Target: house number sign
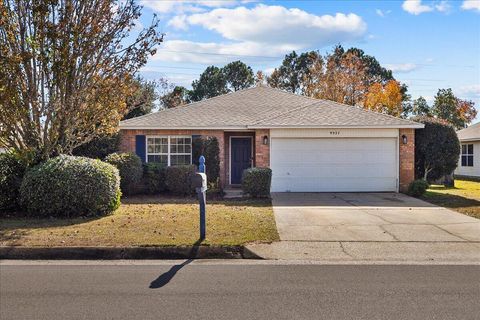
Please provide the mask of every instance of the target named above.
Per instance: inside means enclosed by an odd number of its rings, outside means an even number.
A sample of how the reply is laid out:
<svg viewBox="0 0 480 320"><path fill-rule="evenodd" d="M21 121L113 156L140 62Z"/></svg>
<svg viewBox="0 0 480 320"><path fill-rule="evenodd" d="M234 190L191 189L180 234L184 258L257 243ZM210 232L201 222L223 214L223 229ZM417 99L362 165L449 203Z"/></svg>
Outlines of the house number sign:
<svg viewBox="0 0 480 320"><path fill-rule="evenodd" d="M330 135L340 135L340 131L330 131Z"/></svg>

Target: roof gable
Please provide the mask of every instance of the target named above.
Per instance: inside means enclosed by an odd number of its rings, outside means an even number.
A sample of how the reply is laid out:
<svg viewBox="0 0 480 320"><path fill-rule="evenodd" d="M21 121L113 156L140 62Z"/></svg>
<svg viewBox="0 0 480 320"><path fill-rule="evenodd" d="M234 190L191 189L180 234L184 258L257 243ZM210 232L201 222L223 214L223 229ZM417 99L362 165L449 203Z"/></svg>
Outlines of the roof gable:
<svg viewBox="0 0 480 320"><path fill-rule="evenodd" d="M264 86L259 86L230 93L179 107L164 110L120 122L120 129L198 129L202 128L209 129L236 129L282 127L331 127L335 126L380 127L422 127L422 125L414 122L326 100L315 99L289 93L276 89Z"/></svg>
<svg viewBox="0 0 480 320"><path fill-rule="evenodd" d="M464 141L480 140L480 122L477 123L472 125L464 129L457 131L457 135L459 139L459 140Z"/></svg>

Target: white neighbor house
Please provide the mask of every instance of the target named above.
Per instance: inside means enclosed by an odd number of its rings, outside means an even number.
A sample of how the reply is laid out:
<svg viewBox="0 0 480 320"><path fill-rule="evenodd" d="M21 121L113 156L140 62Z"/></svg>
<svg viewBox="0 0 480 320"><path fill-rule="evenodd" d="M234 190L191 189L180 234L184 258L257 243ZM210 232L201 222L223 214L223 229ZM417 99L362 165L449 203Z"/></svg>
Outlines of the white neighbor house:
<svg viewBox="0 0 480 320"><path fill-rule="evenodd" d="M480 122L472 125L467 128L457 131L457 135L460 141L461 145L461 154L459 160L458 166L454 173L457 175L475 177L480 177Z"/></svg>

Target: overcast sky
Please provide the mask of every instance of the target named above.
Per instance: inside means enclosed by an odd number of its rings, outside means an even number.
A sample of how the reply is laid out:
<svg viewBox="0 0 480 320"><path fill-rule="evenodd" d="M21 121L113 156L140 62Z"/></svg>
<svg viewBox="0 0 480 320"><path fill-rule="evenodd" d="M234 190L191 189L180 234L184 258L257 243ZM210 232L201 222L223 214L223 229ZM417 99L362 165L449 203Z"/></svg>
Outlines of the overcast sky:
<svg viewBox="0 0 480 320"><path fill-rule="evenodd" d="M393 70L397 79L408 84L410 94L415 98L421 95L431 102L438 88L452 88L459 97L474 100L480 110L480 0L452 1L422 1L418 0L396 1L249 1L236 0L183 1L141 0L144 10L140 23L147 26L155 12L161 20L161 30L166 34L164 43L142 72L145 77L151 79L166 77L173 83L188 87L208 65L221 66L231 61L240 60L248 64L254 69L269 72L281 63L283 56L293 50L300 52L317 49L322 53L328 52L338 43L347 48L353 46L361 48L368 54L375 56L381 64Z"/></svg>

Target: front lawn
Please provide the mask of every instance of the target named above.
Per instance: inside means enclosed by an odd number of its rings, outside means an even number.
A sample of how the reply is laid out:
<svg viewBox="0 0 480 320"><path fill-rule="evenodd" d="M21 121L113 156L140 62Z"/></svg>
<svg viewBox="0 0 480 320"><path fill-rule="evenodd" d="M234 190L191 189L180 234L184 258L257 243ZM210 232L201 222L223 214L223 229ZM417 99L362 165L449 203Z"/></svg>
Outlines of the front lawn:
<svg viewBox="0 0 480 320"><path fill-rule="evenodd" d="M449 188L439 185L433 185L428 189L426 193L422 198L422 199L434 204L437 205L452 209L461 213L480 219L480 182L469 181L465 180L455 180L455 187Z"/></svg>
<svg viewBox="0 0 480 320"><path fill-rule="evenodd" d="M101 218L45 219L39 219L19 217L0 218L0 245L5 246L17 245L30 246L136 246L191 245L198 241L199 235L199 221L198 204L195 199L179 199L163 197L135 197L128 199L124 199L120 208L112 214ZM207 239L202 243L220 245L237 245L255 241L264 242L271 242L279 239L275 224L271 203L269 200L247 200L243 201L214 201L207 203Z"/></svg>

